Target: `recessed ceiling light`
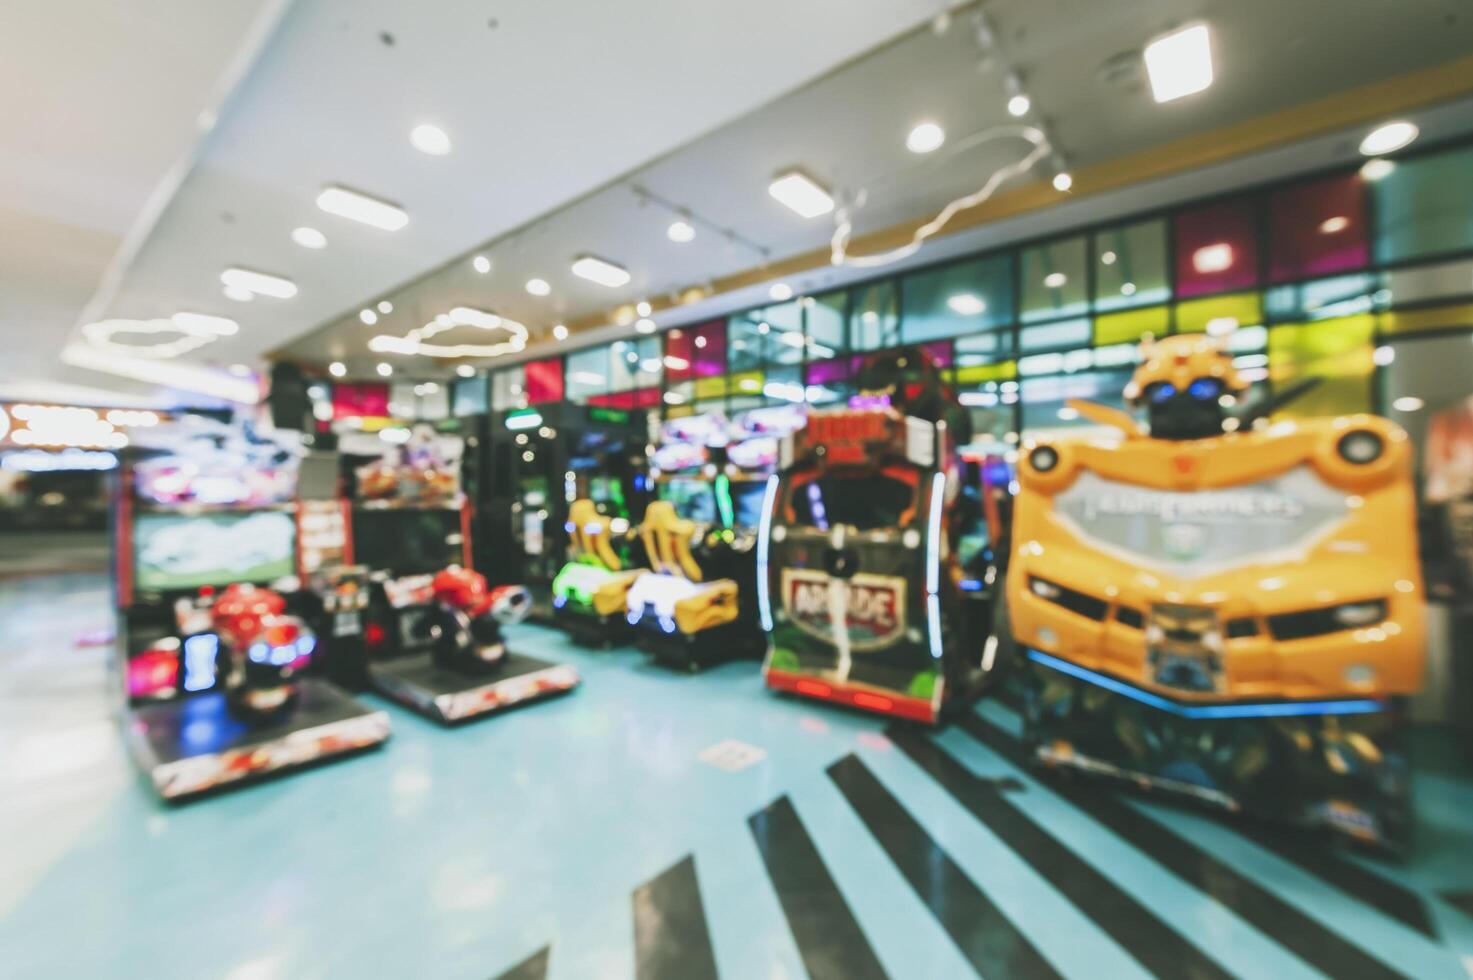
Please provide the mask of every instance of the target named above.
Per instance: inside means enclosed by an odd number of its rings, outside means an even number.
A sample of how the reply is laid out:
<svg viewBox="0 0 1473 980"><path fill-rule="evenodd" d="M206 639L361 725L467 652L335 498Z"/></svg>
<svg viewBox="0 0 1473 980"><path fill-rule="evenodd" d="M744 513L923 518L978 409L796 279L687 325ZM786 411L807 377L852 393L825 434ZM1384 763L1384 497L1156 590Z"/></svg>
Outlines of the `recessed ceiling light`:
<svg viewBox="0 0 1473 980"><path fill-rule="evenodd" d="M1341 215L1337 215L1326 219L1319 225L1319 232L1326 235L1332 235L1337 234L1345 230L1350 224L1348 217Z"/></svg>
<svg viewBox="0 0 1473 980"><path fill-rule="evenodd" d="M945 141L945 131L938 123L927 121L919 124L910 131L906 141L907 148L913 153L922 154L930 153L942 146Z"/></svg>
<svg viewBox="0 0 1473 980"><path fill-rule="evenodd" d="M345 376L347 372L345 364L341 362L336 361L329 364L329 373L336 378L341 378Z"/></svg>
<svg viewBox="0 0 1473 980"><path fill-rule="evenodd" d="M1398 120L1383 125L1370 132L1362 141L1359 147L1360 154L1373 157L1400 150L1414 141L1419 136L1419 129L1415 124L1408 121Z"/></svg>
<svg viewBox="0 0 1473 980"><path fill-rule="evenodd" d="M1056 271L1044 276L1043 283L1047 288L1056 289L1063 287L1067 282L1067 277L1065 273Z"/></svg>
<svg viewBox="0 0 1473 980"><path fill-rule="evenodd" d="M1206 24L1197 24L1163 36L1149 43L1144 50L1144 59L1154 99L1158 103L1165 103L1206 89L1214 82L1210 33Z"/></svg>
<svg viewBox="0 0 1473 980"><path fill-rule="evenodd" d="M1114 251L1107 251L1101 254L1100 259L1101 263L1108 266L1114 264L1118 258Z"/></svg>
<svg viewBox="0 0 1473 980"><path fill-rule="evenodd" d="M667 229L667 237L672 241L678 243L687 243L693 240L696 234L695 228L689 223L683 220L677 220L669 225Z"/></svg>
<svg viewBox="0 0 1473 980"><path fill-rule="evenodd" d="M788 284L779 282L770 287L769 292L770 298L776 301L781 302L791 299L793 295L793 290Z"/></svg>
<svg viewBox="0 0 1473 980"><path fill-rule="evenodd" d="M382 314L388 314L392 312L394 308L392 303L387 300L378 302L377 306L378 312Z"/></svg>
<svg viewBox="0 0 1473 980"><path fill-rule="evenodd" d="M1234 254L1231 244L1224 242L1220 242L1199 247L1193 254L1192 260L1194 269L1199 273L1208 274L1223 272L1232 266L1234 261Z"/></svg>
<svg viewBox="0 0 1473 980"><path fill-rule="evenodd" d="M1027 114L1031 108L1031 99L1026 94L1020 93L1010 97L1007 103L1007 110L1010 115L1014 117L1021 117Z"/></svg>
<svg viewBox="0 0 1473 980"><path fill-rule="evenodd" d="M635 322L634 327L637 332L643 334L652 334L657 328L656 322L647 317L642 317Z"/></svg>
<svg viewBox="0 0 1473 980"><path fill-rule="evenodd" d="M417 126L411 131L410 138L413 146L423 152L430 155L444 155L451 151L451 142L447 134L440 128L431 124L422 124Z"/></svg>
<svg viewBox="0 0 1473 980"><path fill-rule="evenodd" d="M961 293L950 296L947 301L947 306L955 313L962 316L975 316L985 312L987 307L985 300L981 297L971 293ZM871 324L878 322L879 316L872 311L867 311L865 315L865 322Z"/></svg>
<svg viewBox="0 0 1473 980"><path fill-rule="evenodd" d="M366 325L373 325L377 323L378 317L375 311L371 308L365 308L360 311L359 316L360 321Z"/></svg>
<svg viewBox="0 0 1473 980"><path fill-rule="evenodd" d="M325 212L372 226L384 230L392 231L401 229L408 224L408 214L396 205L339 186L332 186L323 190L317 198L316 204Z"/></svg>
<svg viewBox="0 0 1473 980"><path fill-rule="evenodd" d="M393 373L393 367L389 364L385 362L381 362L376 365L376 370L379 375L383 377L390 377Z"/></svg>
<svg viewBox="0 0 1473 980"><path fill-rule="evenodd" d="M534 278L526 281L525 288L528 293L535 296L544 297L549 295L551 290L550 284L544 280L539 278Z"/></svg>
<svg viewBox="0 0 1473 980"><path fill-rule="evenodd" d="M559 341L566 340L569 334L568 328L562 324L555 324L552 329L553 338Z"/></svg>
<svg viewBox="0 0 1473 980"><path fill-rule="evenodd" d="M1424 401L1420 398L1413 396L1404 396L1395 400L1391 406L1396 410L1402 412L1413 412L1421 410L1424 406Z"/></svg>
<svg viewBox="0 0 1473 980"><path fill-rule="evenodd" d="M589 255L577 257L571 267L571 271L581 278L609 288L622 287L630 282L631 276L628 270L611 262Z"/></svg>
<svg viewBox="0 0 1473 980"><path fill-rule="evenodd" d="M457 365L456 371L458 376L462 378L470 378L474 376L476 372L473 366L466 364Z"/></svg>
<svg viewBox="0 0 1473 980"><path fill-rule="evenodd" d="M283 299L291 298L297 294L297 286L290 280L276 276L235 267L224 270L221 275L221 281L226 287L247 291L254 294Z"/></svg>
<svg viewBox="0 0 1473 980"><path fill-rule="evenodd" d="M795 170L784 173L773 180L769 187L769 195L804 218L812 218L831 212L834 207L834 199L828 191L811 178L799 171Z"/></svg>
<svg viewBox="0 0 1473 980"><path fill-rule="evenodd" d="M1374 182L1389 176L1395 169L1395 163L1387 159L1371 159L1362 165L1359 172L1363 179Z"/></svg>
<svg viewBox="0 0 1473 980"><path fill-rule="evenodd" d="M244 287L238 286L226 285L223 289L223 294L228 298L234 301L241 302L248 302L254 299L254 293Z"/></svg>
<svg viewBox="0 0 1473 980"><path fill-rule="evenodd" d="M1052 185L1054 189L1062 193L1067 192L1072 189L1072 176L1067 172L1059 172L1052 178Z"/></svg>
<svg viewBox="0 0 1473 980"><path fill-rule="evenodd" d="M292 240L302 247L316 250L324 248L327 243L326 236L320 231L311 227L304 226L293 229Z"/></svg>
<svg viewBox="0 0 1473 980"><path fill-rule="evenodd" d="M636 312L639 317L649 317L652 312L652 306L648 301L642 300L635 305Z"/></svg>
<svg viewBox="0 0 1473 980"><path fill-rule="evenodd" d="M234 319L191 312L179 312L172 315L171 322L182 329L196 333L211 333L221 336L228 336L237 333L239 325Z"/></svg>
<svg viewBox="0 0 1473 980"><path fill-rule="evenodd" d="M477 273L484 274L489 273L492 266L491 262L485 255L476 255L472 261L473 268Z"/></svg>

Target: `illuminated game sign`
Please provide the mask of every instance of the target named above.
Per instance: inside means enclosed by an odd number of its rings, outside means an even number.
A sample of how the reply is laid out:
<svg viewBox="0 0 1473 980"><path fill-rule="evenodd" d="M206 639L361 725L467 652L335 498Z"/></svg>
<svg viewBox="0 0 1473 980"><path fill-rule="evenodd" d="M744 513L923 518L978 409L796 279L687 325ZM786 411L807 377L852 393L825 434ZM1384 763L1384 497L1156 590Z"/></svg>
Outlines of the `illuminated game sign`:
<svg viewBox="0 0 1473 980"><path fill-rule="evenodd" d="M860 652L882 648L898 640L904 631L906 583L901 577L858 574L849 580L835 579L822 572L802 569L783 569L783 604L792 622L805 632L819 639L837 644L846 633L848 650Z"/></svg>
<svg viewBox="0 0 1473 980"><path fill-rule="evenodd" d="M832 463L863 463L870 458L869 446L874 443L891 441L893 434L890 415L880 411L837 411L812 413L809 417L803 438L809 448L823 448L825 458Z"/></svg>

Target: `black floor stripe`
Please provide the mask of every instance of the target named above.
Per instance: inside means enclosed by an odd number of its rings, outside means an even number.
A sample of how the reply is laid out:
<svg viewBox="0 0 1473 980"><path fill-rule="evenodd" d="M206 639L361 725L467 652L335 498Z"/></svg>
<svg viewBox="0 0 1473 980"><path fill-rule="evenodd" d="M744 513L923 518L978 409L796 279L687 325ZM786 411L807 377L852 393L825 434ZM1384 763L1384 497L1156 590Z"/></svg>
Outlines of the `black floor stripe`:
<svg viewBox="0 0 1473 980"><path fill-rule="evenodd" d="M894 727L888 734L893 742L1048 882L1152 974L1159 977L1225 980L1232 975L1088 862L1083 860L1029 818L994 786L982 780L919 731Z"/></svg>
<svg viewBox="0 0 1473 980"><path fill-rule="evenodd" d="M1439 892L1439 897L1449 904L1460 910L1469 917L1473 917L1473 891L1461 891L1452 890Z"/></svg>
<svg viewBox="0 0 1473 980"><path fill-rule="evenodd" d="M830 767L827 773L909 883L976 970L986 977L1056 978L1059 974L1005 915L999 910L856 756L850 754Z"/></svg>
<svg viewBox="0 0 1473 980"><path fill-rule="evenodd" d="M1299 839L1295 834L1269 827L1234 827L1238 833L1328 884L1434 940L1438 940L1438 931L1422 895L1382 875L1352 863L1325 846L1324 842Z"/></svg>
<svg viewBox="0 0 1473 980"><path fill-rule="evenodd" d="M497 977L495 980L542 980L546 977L550 954L550 947L543 947L542 949Z"/></svg>
<svg viewBox="0 0 1473 980"><path fill-rule="evenodd" d="M1049 788L1174 874L1227 907L1244 920L1319 971L1333 977L1378 978L1405 978L1402 974L1259 885L1220 860L1114 796L1104 788L1072 781L1050 780ZM1032 767L1016 737L976 715L967 714L959 722L961 729L1018 767Z"/></svg>
<svg viewBox="0 0 1473 980"><path fill-rule="evenodd" d="M872 977L881 980L887 976L788 798L784 796L749 818L749 824L805 966L811 980L865 980Z"/></svg>
<svg viewBox="0 0 1473 980"><path fill-rule="evenodd" d="M715 980L717 973L706 919L697 881L694 857L689 855L655 878L636 889L632 896L635 939L635 975L642 980Z"/></svg>

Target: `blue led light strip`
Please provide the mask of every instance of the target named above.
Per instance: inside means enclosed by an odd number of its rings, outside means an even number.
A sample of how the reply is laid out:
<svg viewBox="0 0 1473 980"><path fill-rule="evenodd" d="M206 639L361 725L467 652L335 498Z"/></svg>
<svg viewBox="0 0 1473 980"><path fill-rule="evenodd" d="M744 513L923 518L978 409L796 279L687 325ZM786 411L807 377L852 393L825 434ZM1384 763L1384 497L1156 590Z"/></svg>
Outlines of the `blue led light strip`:
<svg viewBox="0 0 1473 980"><path fill-rule="evenodd" d="M1364 699L1337 701L1320 701L1211 705L1184 705L1132 686L1116 679L1030 648L1027 652L1028 659L1158 709L1189 719L1208 720L1375 713L1386 709L1385 704L1376 700Z"/></svg>
<svg viewBox="0 0 1473 980"><path fill-rule="evenodd" d="M770 633L773 628L773 622L769 592L768 569L769 544L778 480L777 475L769 475L763 501L757 541L757 588L759 612L763 630Z"/></svg>

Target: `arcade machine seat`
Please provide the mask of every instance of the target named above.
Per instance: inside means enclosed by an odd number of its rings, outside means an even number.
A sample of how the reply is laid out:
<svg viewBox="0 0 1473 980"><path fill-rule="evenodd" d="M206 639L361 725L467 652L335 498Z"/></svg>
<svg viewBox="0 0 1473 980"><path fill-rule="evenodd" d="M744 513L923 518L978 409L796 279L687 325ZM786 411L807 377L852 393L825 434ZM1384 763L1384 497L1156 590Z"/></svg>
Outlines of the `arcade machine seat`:
<svg viewBox="0 0 1473 980"><path fill-rule="evenodd" d="M634 580L627 589L626 610L629 623L638 629L639 643L658 659L690 670L742 653L743 641L750 638L737 581L728 577L708 581L691 545L707 531L694 522L679 517L672 502L663 500L650 503L639 531L652 570Z"/></svg>
<svg viewBox="0 0 1473 980"><path fill-rule="evenodd" d="M570 505L568 525L571 559L559 572L552 583L555 624L563 628L577 641L592 645L609 645L625 632L625 615L628 589L647 570L630 567L614 545L613 520L599 513L592 499L582 498Z"/></svg>

